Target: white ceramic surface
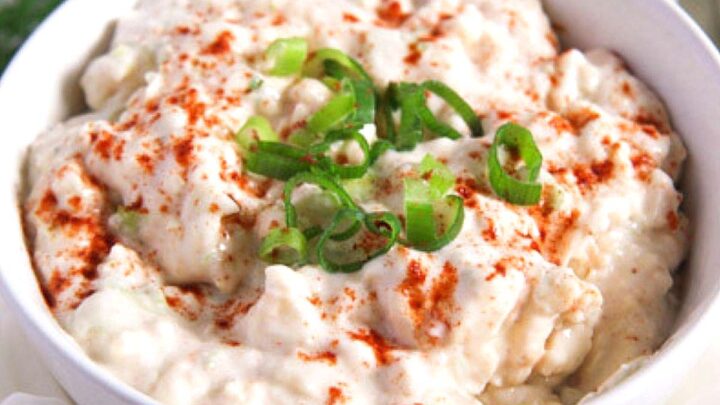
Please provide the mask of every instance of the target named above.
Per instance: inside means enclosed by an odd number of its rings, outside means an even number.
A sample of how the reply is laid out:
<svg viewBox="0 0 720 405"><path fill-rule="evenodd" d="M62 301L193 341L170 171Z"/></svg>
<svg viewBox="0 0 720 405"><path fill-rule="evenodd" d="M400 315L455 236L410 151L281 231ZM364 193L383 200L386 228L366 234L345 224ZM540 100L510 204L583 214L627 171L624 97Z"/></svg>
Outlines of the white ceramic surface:
<svg viewBox="0 0 720 405"><path fill-rule="evenodd" d="M686 285L683 305L673 336L648 365L614 388L592 400L593 404L661 403L709 341L714 322L720 319L720 250L714 246L720 239L720 218L714 208L720 197L720 162L715 153L720 147L720 128L715 123L720 114L720 56L698 27L670 0L611 0L597 1L545 0L546 6L553 19L561 28L566 43L584 48L599 46L611 48L623 56L634 71L660 93L670 109L675 127L683 135L690 154L683 188L688 197L685 205L693 224L692 247L685 271ZM18 208L21 163L25 148L42 130L72 113L82 111L76 77L89 56L101 49L113 20L131 8L135 0L67 0L34 34L8 68L0 83L0 238L0 292L50 370L79 404L119 404L152 403L147 397L130 389L93 364L58 326L45 306L33 274L23 240Z"/></svg>

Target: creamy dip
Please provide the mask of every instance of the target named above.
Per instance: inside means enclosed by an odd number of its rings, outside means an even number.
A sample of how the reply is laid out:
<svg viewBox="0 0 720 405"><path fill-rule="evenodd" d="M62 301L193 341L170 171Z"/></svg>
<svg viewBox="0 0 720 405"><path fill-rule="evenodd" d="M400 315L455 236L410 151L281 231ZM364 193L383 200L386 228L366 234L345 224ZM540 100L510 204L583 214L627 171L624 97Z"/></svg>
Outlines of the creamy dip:
<svg viewBox="0 0 720 405"><path fill-rule="evenodd" d="M144 0L118 22L110 51L90 63L81 81L91 112L50 129L33 144L29 157L30 193L24 204L34 262L48 303L60 323L94 361L137 389L166 404L369 404L511 404L572 403L597 390L625 364L652 354L666 339L674 317L673 272L684 255L686 220L677 210L682 198L674 186L686 153L658 98L628 71L619 58L606 50L562 51L538 0L312 0ZM393 81L441 80L459 92L483 120L485 138L433 139L408 152L387 151L376 164L362 205L402 213L403 174L428 154L445 163L458 179L453 191L464 199L465 221L461 234L445 248L428 254L398 245L353 274L331 274L312 264L297 269L261 262L257 253L261 239L283 219L282 182L246 173L233 135L252 115L264 115L281 135L289 134L329 100L332 94L318 79L268 77L263 52L273 40L289 37L305 37L312 49L333 46L359 60L379 87ZM540 205L522 208L498 199L489 188L486 171L487 152L497 128L510 120L530 129L545 160L539 179L545 187ZM437 102L430 109L448 122L463 124L449 107ZM371 143L377 136L371 124L361 131Z"/></svg>

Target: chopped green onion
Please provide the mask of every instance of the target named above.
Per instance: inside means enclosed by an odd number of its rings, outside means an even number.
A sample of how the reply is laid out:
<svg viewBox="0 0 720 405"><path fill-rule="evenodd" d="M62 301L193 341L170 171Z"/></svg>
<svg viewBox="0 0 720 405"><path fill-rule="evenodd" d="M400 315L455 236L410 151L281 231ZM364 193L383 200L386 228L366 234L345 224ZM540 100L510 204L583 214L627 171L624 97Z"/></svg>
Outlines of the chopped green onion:
<svg viewBox="0 0 720 405"><path fill-rule="evenodd" d="M406 222L406 239L403 243L419 250L428 251L438 250L456 238L462 228L464 217L463 199L453 195L444 196L454 186L455 179L451 172L441 163L428 154L420 164L418 168L420 178L407 178L404 182L404 207ZM436 219L438 210L447 207L454 208L451 220L445 226L445 232L438 234L438 227Z"/></svg>
<svg viewBox="0 0 720 405"><path fill-rule="evenodd" d="M385 152L394 148L394 145L390 142L384 139L380 139L375 142L372 146L370 152L370 165L372 166Z"/></svg>
<svg viewBox="0 0 720 405"><path fill-rule="evenodd" d="M284 189L284 202L286 214L286 223L288 227L297 227L298 223L297 216L297 212L292 200L293 191L300 185L304 183L313 184L329 192L335 196L343 207L358 208L352 199L343 188L339 185L328 175L318 170L313 170L300 173L289 179L286 183Z"/></svg>
<svg viewBox="0 0 720 405"><path fill-rule="evenodd" d="M426 103L418 107L417 113L420 117L424 125L433 133L439 136L455 140L463 137L460 133L449 125L444 123L437 119L427 106Z"/></svg>
<svg viewBox="0 0 720 405"><path fill-rule="evenodd" d="M268 177L276 179L287 180L299 173L310 170L311 166L311 160L306 151L289 145L276 142L271 142L259 141L257 145L256 149L253 153L249 153L245 162L248 171Z"/></svg>
<svg viewBox="0 0 720 405"><path fill-rule="evenodd" d="M349 68L334 60L326 60L324 63L326 74L332 79L336 81L348 80L356 101L355 112L349 123L350 126L362 127L366 124L374 122L376 105L376 94L374 85L369 79L365 79L361 74L359 79L358 74Z"/></svg>
<svg viewBox="0 0 720 405"><path fill-rule="evenodd" d="M410 150L423 140L426 134L456 139L461 137L460 132L437 118L427 106L426 92L432 92L446 102L467 124L473 137L482 136L482 124L470 106L452 89L436 80L422 83L391 83L384 93L376 89L370 76L356 60L336 49L327 48L316 51L308 58L308 43L299 37L276 40L266 51L266 57L271 64L270 75L289 76L301 71L304 76L321 80L335 93L329 102L308 118L306 127L290 135L289 144L281 143L267 120L260 116L251 117L236 135L236 140L245 153L245 165L251 172L286 181L283 193L286 228L273 230L261 241L260 256L264 261L293 265L300 265L316 259L324 270L332 273L357 271L368 261L389 251L397 242L403 225L396 215L388 212L366 213L353 199L363 200L372 193L373 179L367 175L370 168L388 149ZM438 250L456 238L461 231L464 220L463 199L455 195L448 195L456 180L446 166L428 154L417 167L417 177L405 179L405 239L402 243L419 250L430 251ZM305 183L316 185L334 198L332 206L318 205L314 202L299 201L297 208L292 201L294 189ZM355 142L363 153L363 160L355 165L336 161L331 152L336 142ZM533 160L523 155L523 146L511 136L505 141L500 129L493 148L504 146L520 148L532 183L536 178L540 167L533 166ZM367 124L375 124L379 140L370 145L359 131ZM330 215L318 216L309 207L323 206L319 211L334 210L330 225L323 227ZM253 78L248 86L253 91L262 85L262 79ZM310 257L308 241L316 238L314 256ZM399 122L396 126L394 113L399 109ZM491 182L497 175L491 167ZM302 216L302 223L298 219L298 208Z"/></svg>
<svg viewBox="0 0 720 405"><path fill-rule="evenodd" d="M442 99L455 110L456 113L463 119L470 130L472 137L479 137L483 136L483 128L480 119L467 102L452 89L443 83L435 80L425 81L422 85L423 88L435 94Z"/></svg>
<svg viewBox="0 0 720 405"><path fill-rule="evenodd" d="M323 107L309 118L307 124L307 130L312 133L324 133L338 127L349 117L353 114L356 101L355 96L353 92L347 92L343 91L335 96Z"/></svg>
<svg viewBox="0 0 720 405"><path fill-rule="evenodd" d="M372 82L371 78L358 62L353 59L340 50L332 48L324 48L316 51L312 54L303 69L303 75L309 77L320 78L328 73L325 71L327 61L332 61L344 67L353 72L355 78L361 78L366 80Z"/></svg>
<svg viewBox="0 0 720 405"><path fill-rule="evenodd" d="M364 157L362 162L357 165L347 165L335 163L331 158L323 156L319 160L319 166L327 172L344 179L359 178L363 176L367 171L370 165L370 147L364 137L358 131L335 131L328 133L323 143L315 146L310 149L313 154L320 154L328 151L333 144L339 141L354 141L361 149Z"/></svg>
<svg viewBox="0 0 720 405"><path fill-rule="evenodd" d="M362 178L346 179L342 181L342 185L351 197L356 201L364 202L370 199L374 193L374 187L376 179L376 175L372 171L368 171Z"/></svg>
<svg viewBox="0 0 720 405"><path fill-rule="evenodd" d="M394 145L396 141L395 121L393 115L393 90L392 83L385 91L378 96L377 110L375 118L375 123L377 131L378 137Z"/></svg>
<svg viewBox="0 0 720 405"><path fill-rule="evenodd" d="M423 127L428 129L433 135L456 139L460 138L461 134L451 126L437 119L427 106L425 91L432 92L441 98L457 112L470 128L471 135L475 137L482 136L483 132L481 121L469 105L452 89L440 82L434 81L427 81L420 85L413 83L391 83L382 99L378 108L378 116L375 120L380 136L393 142L398 150L412 150L423 138ZM399 129L395 130L395 121L393 115L393 111L399 108L401 113Z"/></svg>
<svg viewBox="0 0 720 405"><path fill-rule="evenodd" d="M409 245L414 246L421 243L426 243L436 238L437 227L436 224L434 207L432 203L426 200L411 199L409 196L414 194L422 188L412 186L419 183L405 181L405 195L404 212L406 220L406 224L405 228L407 241Z"/></svg>
<svg viewBox="0 0 720 405"><path fill-rule="evenodd" d="M307 57L308 49L307 40L300 38L282 38L274 41L267 49L265 53L266 59L270 61L272 65L268 73L274 76L290 76L300 72Z"/></svg>
<svg viewBox="0 0 720 405"><path fill-rule="evenodd" d="M315 133L311 132L305 128L302 128L292 133L288 138L288 142L293 145L297 146L301 148L308 148L322 139L322 134Z"/></svg>
<svg viewBox="0 0 720 405"><path fill-rule="evenodd" d="M358 221L350 217L351 221L350 226L346 225L346 229L332 234L330 238L335 241L344 241L349 239L356 235L362 228L362 222ZM339 226L334 227L339 229Z"/></svg>
<svg viewBox="0 0 720 405"><path fill-rule="evenodd" d="M267 119L262 116L255 115L250 117L243 126L236 134L235 137L236 141L245 152L252 151L258 141L277 141L279 136L275 133Z"/></svg>
<svg viewBox="0 0 720 405"><path fill-rule="evenodd" d="M433 201L437 201L451 189L455 183L455 177L449 169L443 164L437 160L431 155L427 154L418 166L418 170L422 178L427 180L429 187L429 195L432 197Z"/></svg>
<svg viewBox="0 0 720 405"><path fill-rule="evenodd" d="M322 234L324 232L323 231L322 227L318 226L313 226L309 228L308 228L303 231L303 234L308 241L309 241Z"/></svg>
<svg viewBox="0 0 720 405"><path fill-rule="evenodd" d="M389 89L391 96L391 105L396 104L399 108L401 112L401 120L396 136L395 143L398 150L411 150L423 139L422 121L418 113L425 103L424 92L420 85L409 83L391 83Z"/></svg>
<svg viewBox="0 0 720 405"><path fill-rule="evenodd" d="M288 265L303 265L307 260L308 256L307 241L304 235L296 228L277 228L270 231L268 235L262 240L259 252L260 258L265 262Z"/></svg>
<svg viewBox="0 0 720 405"><path fill-rule="evenodd" d="M409 214L406 211L406 222L409 226L411 222L420 222L420 224L415 224L413 227L421 232L413 233L410 230L406 231L407 237L407 241L402 242L415 249L428 252L439 250L453 241L461 232L464 221L464 202L461 197L454 195L448 195L443 202L447 204L448 208L452 211L452 216L448 225L446 225L444 233L437 235L436 226L433 216L427 217L427 212L425 207L418 207L417 211L415 207L411 207ZM432 227L433 233L426 232Z"/></svg>
<svg viewBox="0 0 720 405"><path fill-rule="evenodd" d="M328 258L326 248L326 244L335 233L337 226L350 220L354 223L363 223L364 215L359 209L341 209L334 216L331 224L322 234L316 245L316 255L321 266L326 271L332 273L351 273L360 270L367 260L362 260L345 263L341 263L335 262Z"/></svg>
<svg viewBox="0 0 720 405"><path fill-rule="evenodd" d="M542 164L542 155L535 143L531 132L522 126L512 123L507 123L498 129L493 143L489 151L488 164L489 182L496 195L502 199L516 205L535 205L540 201L542 190L542 184L536 181L539 175ZM498 154L501 147L509 148L517 152L525 165L526 179L517 179L506 172L500 161Z"/></svg>
<svg viewBox="0 0 720 405"><path fill-rule="evenodd" d="M361 210L351 208L342 209L336 213L331 224L323 233L317 243L316 248L316 255L321 266L326 271L332 273L351 273L360 270L365 263L389 251L396 242L401 228L401 224L398 218L394 215L390 213L376 213L369 215L364 214ZM376 235L386 238L385 243L380 248L373 252L368 252L366 256L360 260L345 262L340 262L334 261L329 257L326 247L327 242L331 239L333 235L337 235L336 230L342 223L346 223L349 220L358 223L365 223L369 231Z"/></svg>
<svg viewBox="0 0 720 405"><path fill-rule="evenodd" d="M364 222L367 228L371 233L389 238L394 242L399 236L402 226L402 224L399 219L395 214L388 212L377 212L366 215ZM380 254L385 253L393 245L388 245L385 251L380 252Z"/></svg>

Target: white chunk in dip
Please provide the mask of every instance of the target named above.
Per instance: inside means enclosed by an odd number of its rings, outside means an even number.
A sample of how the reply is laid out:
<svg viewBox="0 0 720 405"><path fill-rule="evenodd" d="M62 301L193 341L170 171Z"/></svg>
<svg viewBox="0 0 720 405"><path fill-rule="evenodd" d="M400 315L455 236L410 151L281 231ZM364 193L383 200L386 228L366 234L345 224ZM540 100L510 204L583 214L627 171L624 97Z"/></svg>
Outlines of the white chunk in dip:
<svg viewBox="0 0 720 405"><path fill-rule="evenodd" d="M29 154L29 192L24 209L34 262L49 304L60 323L94 361L136 388L167 404L570 404L595 391L624 365L650 355L666 340L674 317L673 274L685 254L687 220L677 211L682 198L674 186L686 154L657 96L627 70L620 59L607 50L562 51L538 0L141 0L133 12L119 19L111 49L89 65L81 81L91 113L52 128L34 143ZM458 179L453 191L464 199L465 222L460 236L441 250L427 254L397 245L353 274L330 274L313 264L297 269L261 262L257 252L263 236L283 221L282 182L247 173L234 135L252 115L264 115L283 138L302 125L333 96L318 79L268 77L263 52L273 40L289 37L307 38L311 50L334 46L360 61L380 88L392 81L440 80L456 90L482 118L487 137L431 140L407 152L389 151L375 164L363 205L402 214L404 173L428 154L445 163ZM522 208L503 201L492 193L486 174L487 152L497 128L510 120L530 129L545 161L539 178L545 188L540 205ZM462 123L451 109L438 102L432 110L449 123ZM370 125L362 133L372 142L376 129Z"/></svg>

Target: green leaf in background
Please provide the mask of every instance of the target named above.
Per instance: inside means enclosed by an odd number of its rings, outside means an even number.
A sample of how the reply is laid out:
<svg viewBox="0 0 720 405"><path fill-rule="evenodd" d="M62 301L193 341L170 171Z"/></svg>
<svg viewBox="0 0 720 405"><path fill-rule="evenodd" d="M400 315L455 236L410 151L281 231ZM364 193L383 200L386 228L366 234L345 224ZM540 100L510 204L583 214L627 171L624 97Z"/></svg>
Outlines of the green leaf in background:
<svg viewBox="0 0 720 405"><path fill-rule="evenodd" d="M16 50L33 30L62 0L0 0L0 73L2 72Z"/></svg>

